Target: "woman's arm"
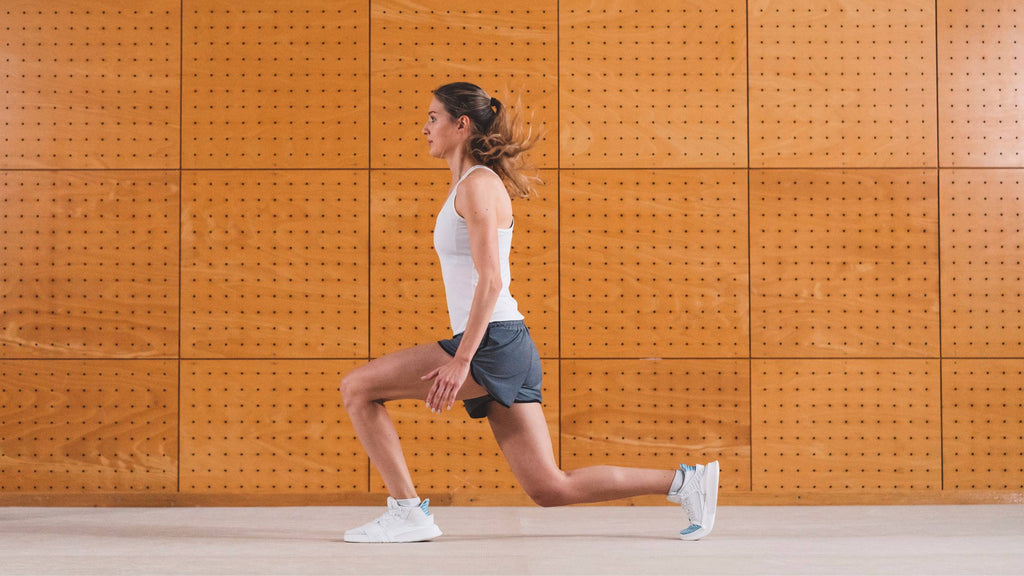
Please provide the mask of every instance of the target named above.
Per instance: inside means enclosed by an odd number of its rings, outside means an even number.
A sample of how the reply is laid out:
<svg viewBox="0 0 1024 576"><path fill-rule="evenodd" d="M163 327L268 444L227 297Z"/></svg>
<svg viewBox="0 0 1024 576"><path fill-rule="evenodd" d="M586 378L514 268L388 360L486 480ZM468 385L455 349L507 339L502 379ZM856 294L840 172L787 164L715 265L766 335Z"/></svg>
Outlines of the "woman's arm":
<svg viewBox="0 0 1024 576"><path fill-rule="evenodd" d="M498 238L498 203L501 194L506 194L493 178L466 178L459 188L456 197L459 202L462 216L466 221L472 257L479 279L474 293L466 328L455 356L449 363L424 376L425 381L434 378L434 384L427 396L427 406L436 412L453 406L458 391L469 375L469 365L478 348L485 333L502 287Z"/></svg>

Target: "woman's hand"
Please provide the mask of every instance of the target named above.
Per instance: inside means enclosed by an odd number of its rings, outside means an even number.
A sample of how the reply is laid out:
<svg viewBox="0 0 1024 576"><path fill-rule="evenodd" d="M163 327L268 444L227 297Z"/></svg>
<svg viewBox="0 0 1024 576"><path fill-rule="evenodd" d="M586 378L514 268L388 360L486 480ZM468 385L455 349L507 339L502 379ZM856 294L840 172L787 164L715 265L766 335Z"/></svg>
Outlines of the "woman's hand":
<svg viewBox="0 0 1024 576"><path fill-rule="evenodd" d="M422 380L434 380L434 383L427 395L426 400L427 407L436 413L440 413L444 408L451 409L458 393L469 374L470 363L456 357L422 377Z"/></svg>

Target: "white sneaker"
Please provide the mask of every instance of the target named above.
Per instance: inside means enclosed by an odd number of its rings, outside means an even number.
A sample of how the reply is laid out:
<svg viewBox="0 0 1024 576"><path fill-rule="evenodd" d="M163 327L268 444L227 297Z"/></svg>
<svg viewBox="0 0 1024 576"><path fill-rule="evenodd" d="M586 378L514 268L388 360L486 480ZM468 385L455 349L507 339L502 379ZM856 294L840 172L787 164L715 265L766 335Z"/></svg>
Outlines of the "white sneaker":
<svg viewBox="0 0 1024 576"><path fill-rule="evenodd" d="M684 475L684 482L678 491L669 494L668 499L673 502L680 503L688 518L690 525L679 533L682 540L698 540L709 534L714 525L716 513L719 477L719 463L715 461L704 466L700 465L695 466L681 465Z"/></svg>
<svg viewBox="0 0 1024 576"><path fill-rule="evenodd" d="M429 499L425 500L418 506L404 507L399 505L395 498L388 497L387 502L388 509L385 514L373 521L357 528L345 532L344 541L355 543L401 543L427 541L442 535L441 531L436 525L433 517L429 510Z"/></svg>

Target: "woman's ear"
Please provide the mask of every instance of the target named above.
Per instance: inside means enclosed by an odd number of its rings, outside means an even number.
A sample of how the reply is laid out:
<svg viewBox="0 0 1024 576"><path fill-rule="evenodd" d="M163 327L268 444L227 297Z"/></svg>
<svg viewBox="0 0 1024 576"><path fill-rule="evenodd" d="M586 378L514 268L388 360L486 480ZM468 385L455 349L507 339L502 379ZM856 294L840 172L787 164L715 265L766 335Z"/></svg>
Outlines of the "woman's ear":
<svg viewBox="0 0 1024 576"><path fill-rule="evenodd" d="M457 124L457 128L461 130L467 128L471 125L471 121L466 114L459 117Z"/></svg>

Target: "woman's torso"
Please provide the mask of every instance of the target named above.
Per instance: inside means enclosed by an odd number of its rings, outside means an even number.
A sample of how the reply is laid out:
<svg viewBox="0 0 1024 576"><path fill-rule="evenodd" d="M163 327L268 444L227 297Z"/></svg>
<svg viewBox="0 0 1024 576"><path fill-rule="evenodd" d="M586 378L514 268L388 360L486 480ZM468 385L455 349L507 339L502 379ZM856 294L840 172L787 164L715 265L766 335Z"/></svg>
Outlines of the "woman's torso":
<svg viewBox="0 0 1024 576"><path fill-rule="evenodd" d="M473 297L479 278L472 258L466 221L456 211L455 205L459 185L473 172L479 168L490 171L486 166L476 165L467 170L452 188L446 201L438 215L434 232L434 246L440 260L450 321L453 334L459 334L465 330ZM498 248L502 286L490 322L522 320L523 316L518 312L518 303L512 296L510 290L511 277L509 260L514 223L509 212L507 220L513 224L506 228L498 228Z"/></svg>

